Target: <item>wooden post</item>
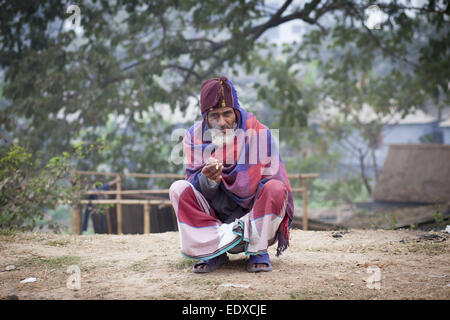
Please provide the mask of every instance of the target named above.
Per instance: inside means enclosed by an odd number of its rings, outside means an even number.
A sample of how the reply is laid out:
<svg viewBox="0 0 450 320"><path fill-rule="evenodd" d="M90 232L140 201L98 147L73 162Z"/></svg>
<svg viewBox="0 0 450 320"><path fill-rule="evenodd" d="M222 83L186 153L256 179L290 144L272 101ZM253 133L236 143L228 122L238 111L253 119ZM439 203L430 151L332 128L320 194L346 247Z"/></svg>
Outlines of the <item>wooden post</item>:
<svg viewBox="0 0 450 320"><path fill-rule="evenodd" d="M105 214L106 226L107 232L108 234L112 234L111 218L110 211L112 209L108 208L105 210Z"/></svg>
<svg viewBox="0 0 450 320"><path fill-rule="evenodd" d="M306 231L308 230L308 223L307 204L307 178L302 178L304 177L301 178L302 190L303 188L302 193L303 211L303 230Z"/></svg>
<svg viewBox="0 0 450 320"><path fill-rule="evenodd" d="M150 232L150 205L149 203L145 203L144 206L144 234L149 234Z"/></svg>
<svg viewBox="0 0 450 320"><path fill-rule="evenodd" d="M75 235L80 235L81 233L81 206L77 205L73 205L75 206L72 206L72 234Z"/></svg>
<svg viewBox="0 0 450 320"><path fill-rule="evenodd" d="M176 214L172 205L170 205L171 210L172 220L174 225L175 231L178 231L178 223L177 219L178 221Z"/></svg>
<svg viewBox="0 0 450 320"><path fill-rule="evenodd" d="M117 205L117 234L123 234L122 227L122 221L123 223L122 214L122 204L119 202ZM120 194L121 188L121 176L119 176L119 178L117 182L117 191L119 191L120 192L116 195L116 199L120 201L121 199L121 192Z"/></svg>

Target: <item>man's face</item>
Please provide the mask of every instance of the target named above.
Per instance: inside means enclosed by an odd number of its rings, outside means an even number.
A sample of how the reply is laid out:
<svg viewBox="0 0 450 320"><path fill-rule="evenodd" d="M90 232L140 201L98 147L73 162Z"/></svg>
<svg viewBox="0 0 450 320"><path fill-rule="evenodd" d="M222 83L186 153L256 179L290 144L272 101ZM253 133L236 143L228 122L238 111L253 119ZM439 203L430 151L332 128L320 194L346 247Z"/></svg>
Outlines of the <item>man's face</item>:
<svg viewBox="0 0 450 320"><path fill-rule="evenodd" d="M236 120L236 116L232 107L220 107L212 110L207 113L207 117L208 125L211 131L211 135L212 143L219 147L230 143L234 141L235 131L237 125Z"/></svg>
<svg viewBox="0 0 450 320"><path fill-rule="evenodd" d="M225 129L233 129L236 121L236 116L234 111L232 107L219 107L221 108L216 108L208 112L207 115L208 126L211 128L219 129L225 134Z"/></svg>

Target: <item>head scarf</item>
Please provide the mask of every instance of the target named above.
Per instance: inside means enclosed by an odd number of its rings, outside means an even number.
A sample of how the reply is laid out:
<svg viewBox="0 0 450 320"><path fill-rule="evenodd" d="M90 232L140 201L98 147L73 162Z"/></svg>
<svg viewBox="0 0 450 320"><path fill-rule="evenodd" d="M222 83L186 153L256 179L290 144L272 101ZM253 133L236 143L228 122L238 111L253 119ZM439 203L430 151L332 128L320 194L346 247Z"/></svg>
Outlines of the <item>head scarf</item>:
<svg viewBox="0 0 450 320"><path fill-rule="evenodd" d="M279 154L278 148L270 130L258 121L252 113L247 113L239 104L237 93L231 81L225 78L225 87L229 86L231 94L229 98L225 97L225 106L231 106L235 109L237 125L236 129L239 133L234 139L234 143L219 147L215 146L208 135L208 128L206 115L210 107L220 103L220 82L223 77L219 79L211 79L205 82L202 87L208 87L209 90L202 91L201 107L203 120L194 124L188 131L183 140L183 146L186 159L186 178L197 190L201 190L198 179L200 172L211 155L223 163L221 190L226 193L243 208L251 209L263 185L271 179L281 180L288 189L286 212L277 233L278 246L277 256L289 246L289 232L294 214L294 209L292 192L285 167Z"/></svg>
<svg viewBox="0 0 450 320"><path fill-rule="evenodd" d="M202 115L213 108L218 107L232 107L233 103L232 90L230 85L228 82L226 77L222 76L223 77L209 79L202 84L200 99L200 103Z"/></svg>

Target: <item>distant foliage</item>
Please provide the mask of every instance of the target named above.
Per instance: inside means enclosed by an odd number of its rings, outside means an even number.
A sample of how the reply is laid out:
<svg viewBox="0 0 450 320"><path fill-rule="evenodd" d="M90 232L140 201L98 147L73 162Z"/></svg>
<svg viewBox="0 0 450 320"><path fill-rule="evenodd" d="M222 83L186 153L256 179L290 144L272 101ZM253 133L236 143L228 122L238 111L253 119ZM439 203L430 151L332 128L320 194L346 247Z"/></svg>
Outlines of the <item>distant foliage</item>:
<svg viewBox="0 0 450 320"><path fill-rule="evenodd" d="M34 159L33 155L17 144L10 144L9 146L0 148L0 229L7 230L20 230L25 231L34 229L38 221L43 219L46 210L55 208L59 201L69 201L77 203L80 198L81 185L76 177L70 179L71 162L72 158L68 152L64 152L59 156L52 157L46 164L42 166L39 159ZM83 149L80 145L74 154L80 158L83 154ZM52 229L56 229L57 225L49 221L47 225Z"/></svg>

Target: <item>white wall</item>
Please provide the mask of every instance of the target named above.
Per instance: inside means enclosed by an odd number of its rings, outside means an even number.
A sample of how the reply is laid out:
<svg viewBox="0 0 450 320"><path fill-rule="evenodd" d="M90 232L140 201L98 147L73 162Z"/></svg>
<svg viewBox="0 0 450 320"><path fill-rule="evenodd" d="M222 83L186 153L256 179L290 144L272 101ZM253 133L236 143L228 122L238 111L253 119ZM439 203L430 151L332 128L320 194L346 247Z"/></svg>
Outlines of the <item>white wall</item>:
<svg viewBox="0 0 450 320"><path fill-rule="evenodd" d="M445 144L450 145L450 127L442 127L441 129L443 133L443 144Z"/></svg>

